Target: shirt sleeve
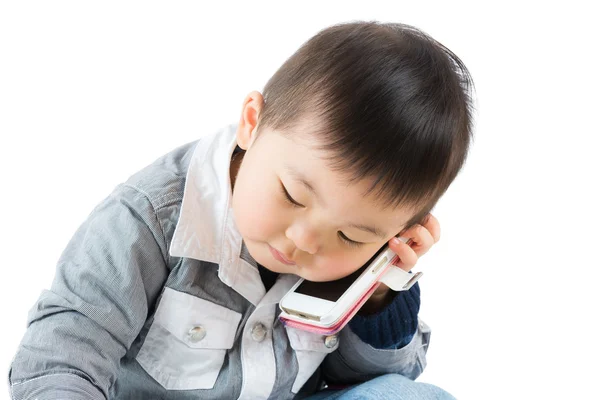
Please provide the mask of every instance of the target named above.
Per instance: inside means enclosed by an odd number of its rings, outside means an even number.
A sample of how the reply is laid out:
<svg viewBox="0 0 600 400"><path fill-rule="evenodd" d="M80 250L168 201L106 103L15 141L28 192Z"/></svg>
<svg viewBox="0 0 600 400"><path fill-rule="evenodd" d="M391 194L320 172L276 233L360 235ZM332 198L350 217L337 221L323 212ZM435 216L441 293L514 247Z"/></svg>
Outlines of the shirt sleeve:
<svg viewBox="0 0 600 400"><path fill-rule="evenodd" d="M410 290L401 292L396 295L393 301L376 314L365 316L356 315L348 325L340 333L340 344L337 350L326 357L322 366L323 373L327 382L331 384L350 384L369 380L377 376L389 373L398 373L414 380L422 373L426 365L426 360L425 356L429 345L431 330L418 316L420 304L420 290L417 283Z"/></svg>
<svg viewBox="0 0 600 400"><path fill-rule="evenodd" d="M420 307L420 289L417 281L408 291L394 292L394 298L389 304L378 312L369 316L355 315L349 323L351 329L361 340L375 348L382 349L398 349L407 345L412 339L417 329L418 319L418 315Z"/></svg>
<svg viewBox="0 0 600 400"><path fill-rule="evenodd" d="M11 395L13 399L101 399L108 398L110 388L114 384L119 363L144 325L150 305L155 301L167 276L167 251L163 232L150 201L142 194L130 186L122 185L97 206L73 236L60 258L56 268L56 274L50 290L44 290L28 314L27 329L11 365L9 376Z"/></svg>

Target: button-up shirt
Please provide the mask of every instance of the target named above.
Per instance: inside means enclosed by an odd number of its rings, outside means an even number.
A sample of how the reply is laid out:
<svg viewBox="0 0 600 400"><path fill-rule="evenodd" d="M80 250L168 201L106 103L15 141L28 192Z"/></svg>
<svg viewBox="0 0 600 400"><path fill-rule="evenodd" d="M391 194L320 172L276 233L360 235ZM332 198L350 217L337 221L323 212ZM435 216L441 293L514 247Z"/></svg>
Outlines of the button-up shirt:
<svg viewBox="0 0 600 400"><path fill-rule="evenodd" d="M284 326L278 319L278 302L300 278L286 274L279 275L271 288L266 292L255 261L247 250L234 221L231 205L230 162L234 148L236 127L232 125L168 153L121 184L95 208L71 239L59 260L51 289L44 291L29 313L27 330L11 366L9 382L13 399L290 399L314 392L324 379L334 383L349 383L363 381L384 373L395 372L415 379L424 368L430 330L422 321L407 345L401 348L378 349L365 342L348 326L335 336L324 336Z"/></svg>

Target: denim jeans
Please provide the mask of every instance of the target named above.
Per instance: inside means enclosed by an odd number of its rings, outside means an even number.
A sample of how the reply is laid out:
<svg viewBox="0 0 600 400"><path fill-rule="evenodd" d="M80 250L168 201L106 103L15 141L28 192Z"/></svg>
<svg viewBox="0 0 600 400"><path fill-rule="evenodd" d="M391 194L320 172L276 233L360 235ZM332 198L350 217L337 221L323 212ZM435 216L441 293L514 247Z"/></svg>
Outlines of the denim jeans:
<svg viewBox="0 0 600 400"><path fill-rule="evenodd" d="M453 396L437 386L425 383L417 382L398 374L386 374L378 377L366 382L338 390L325 389L307 398L307 400L356 400L360 399L373 400L377 399L396 400L456 400Z"/></svg>

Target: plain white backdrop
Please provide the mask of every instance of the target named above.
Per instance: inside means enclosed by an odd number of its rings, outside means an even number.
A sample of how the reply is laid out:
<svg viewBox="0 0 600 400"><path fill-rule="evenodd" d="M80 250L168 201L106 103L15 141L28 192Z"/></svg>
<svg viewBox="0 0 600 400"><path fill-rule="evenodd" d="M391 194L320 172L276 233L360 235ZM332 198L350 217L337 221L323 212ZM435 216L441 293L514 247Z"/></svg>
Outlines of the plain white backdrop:
<svg viewBox="0 0 600 400"><path fill-rule="evenodd" d="M434 211L442 226L442 240L418 262L423 272L421 316L433 329L427 369L418 380L439 385L461 399L600 398L597 380L600 372L599 271L599 191L599 31L590 2L453 2L373 1L365 2L176 2L56 1L2 2L0 6L0 112L1 318L0 364L4 377L26 327L26 316L43 288L49 288L60 252L87 215L116 185L169 150L237 120L245 94L260 89L288 56L319 30L334 23L360 19L404 22L421 28L455 52L470 69L477 89L476 139L466 167ZM7 387L0 389L0 398L8 398Z"/></svg>

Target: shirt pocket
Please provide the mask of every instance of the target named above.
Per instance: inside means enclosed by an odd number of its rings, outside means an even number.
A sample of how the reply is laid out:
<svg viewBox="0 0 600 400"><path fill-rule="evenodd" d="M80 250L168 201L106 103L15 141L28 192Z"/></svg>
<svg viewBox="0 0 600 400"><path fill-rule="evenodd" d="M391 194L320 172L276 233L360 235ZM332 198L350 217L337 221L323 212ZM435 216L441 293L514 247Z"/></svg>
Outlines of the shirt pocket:
<svg viewBox="0 0 600 400"><path fill-rule="evenodd" d="M292 392L297 393L320 365L328 354L336 350L339 346L339 337L337 334L328 336L316 334L286 326L286 329L291 346L294 351L297 360L298 368L298 372L295 380L292 386Z"/></svg>
<svg viewBox="0 0 600 400"><path fill-rule="evenodd" d="M232 348L241 314L227 308L197 297L165 287L151 326L136 359L145 371L166 389L177 390L212 389L215 383L224 361L227 350Z"/></svg>

